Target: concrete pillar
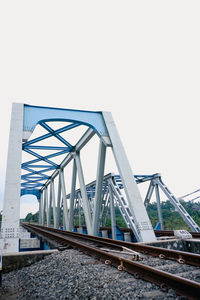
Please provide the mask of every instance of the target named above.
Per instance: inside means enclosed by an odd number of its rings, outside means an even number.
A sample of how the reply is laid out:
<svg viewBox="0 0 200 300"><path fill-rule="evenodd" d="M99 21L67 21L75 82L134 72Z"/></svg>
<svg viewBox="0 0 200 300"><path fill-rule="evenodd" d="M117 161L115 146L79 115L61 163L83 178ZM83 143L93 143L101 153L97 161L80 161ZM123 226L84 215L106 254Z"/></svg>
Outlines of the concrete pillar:
<svg viewBox="0 0 200 300"><path fill-rule="evenodd" d="M21 174L21 162L22 148L23 126L23 115L24 105L19 103L13 103L12 110L9 140L7 162L5 190L3 208L2 227L1 232L0 247L3 251L3 253L10 252L19 252L19 230L20 208L20 196Z"/></svg>

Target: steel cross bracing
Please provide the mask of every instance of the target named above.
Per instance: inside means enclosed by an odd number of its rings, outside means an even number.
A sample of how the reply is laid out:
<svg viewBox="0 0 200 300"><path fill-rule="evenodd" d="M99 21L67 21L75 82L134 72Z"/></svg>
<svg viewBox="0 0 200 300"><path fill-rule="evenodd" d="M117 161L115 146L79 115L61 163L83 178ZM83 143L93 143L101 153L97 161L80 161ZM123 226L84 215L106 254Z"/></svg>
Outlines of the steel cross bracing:
<svg viewBox="0 0 200 300"><path fill-rule="evenodd" d="M199 227L193 219L188 213L183 206L180 201L183 197L178 198L177 199L165 184L164 184L160 174L154 174L150 180L150 184L146 195L144 203L146 207L147 207L150 202L154 190L155 188L156 197L158 212L159 219L161 226L161 230L165 229L164 228L163 224L161 207L160 203L160 199L159 188L161 189L163 193L167 196L167 198L177 211L191 229L192 231L196 232L200 232L200 228Z"/></svg>
<svg viewBox="0 0 200 300"><path fill-rule="evenodd" d="M87 229L89 234L97 235L100 227L100 217L105 215L106 210L102 211L105 206L106 209L106 203L102 202L102 186L104 178L104 171L107 147L111 148L124 188L128 208L134 220L135 228L135 235L139 241L155 241L156 239L154 232L132 172L130 165L113 119L111 113L107 112L99 112L78 110L50 107L33 106L20 103L14 103L12 110L8 152L6 180L3 213L2 227L1 231L0 246L8 252L14 252L18 249L20 233L19 225L20 215L20 195L32 194L37 196L39 203L39 220L41 224L47 223L48 227L51 223L51 214L53 208L53 219L55 228L59 226L60 218L62 213L64 226L72 231L73 227L75 196L75 192L77 181L80 187L79 201L81 205ZM81 151L95 134L99 139L99 144L96 179L95 194L93 202L89 197L86 187L81 158ZM68 134L70 130L79 129L80 125L85 128L85 132L81 136L77 142L73 144L69 142L68 137L64 138L62 134L64 133ZM66 181L64 170L72 161L71 187L69 200L65 195L70 192L66 190ZM35 138L30 138L36 127L40 126L47 132ZM22 163L22 150L33 158ZM60 142L59 146L49 144L48 139L54 139ZM57 125L66 122L66 126L61 125L55 129L53 125L55 121ZM106 187L103 192L105 197L109 197ZM114 219L114 204L112 201L112 215ZM57 162L60 156L60 163ZM54 194L56 189L57 195Z"/></svg>
<svg viewBox="0 0 200 300"><path fill-rule="evenodd" d="M187 201L191 201L192 202L200 198L200 189L198 189L190 193L184 195L178 198L181 200L186 199Z"/></svg>
<svg viewBox="0 0 200 300"><path fill-rule="evenodd" d="M102 205L101 209L100 218L101 226L105 226L108 215L110 215L111 221L112 232L112 236L115 240L116 236L115 227L115 211L113 208L113 204L118 207L123 218L128 228L132 228L133 232L137 232L136 227L133 216L130 211L126 198L123 192L124 188L120 177L121 176L109 173L105 176L102 185ZM138 185L139 184L147 181L151 181L145 199L145 205L147 206L150 202L154 190L155 188L158 211L159 220L161 224L161 228L163 229L162 211L161 209L159 188L163 191L171 203L191 229L191 230L196 232L200 232L200 228L184 208L180 202L179 199L174 196L162 181L160 174L155 174L151 175L134 175L135 179ZM79 217L79 227L84 226L84 221L81 216L82 206L82 202L81 193L80 189L75 191L75 200L76 198L75 206L74 215ZM86 189L89 201L92 215L94 208L94 199L96 187L96 180L86 185ZM70 194L68 194L66 198L70 198Z"/></svg>
<svg viewBox="0 0 200 300"><path fill-rule="evenodd" d="M22 146L22 149L33 156L37 157L37 159L31 160L26 162L21 165L21 168L29 172L21 177L24 182L21 183L22 191L22 195L28 193L29 189L31 193L34 188L36 194L41 192L39 190L37 191L36 189L44 185L44 181L48 180L51 177L44 174L46 172L52 171L59 168L59 165L53 162L51 158L59 156L73 151L73 146L59 134L77 127L81 125L78 123L74 123L63 127L57 130L53 130L47 123L42 121L38 123L49 132L48 133L39 137L24 143ZM53 136L64 144L65 146L61 147L57 146L42 146L34 145L41 141L42 141ZM36 148L38 150L53 150L57 152L44 156L43 156L35 152ZM46 162L46 165L36 164L39 162ZM34 168L40 169L39 171L35 171Z"/></svg>

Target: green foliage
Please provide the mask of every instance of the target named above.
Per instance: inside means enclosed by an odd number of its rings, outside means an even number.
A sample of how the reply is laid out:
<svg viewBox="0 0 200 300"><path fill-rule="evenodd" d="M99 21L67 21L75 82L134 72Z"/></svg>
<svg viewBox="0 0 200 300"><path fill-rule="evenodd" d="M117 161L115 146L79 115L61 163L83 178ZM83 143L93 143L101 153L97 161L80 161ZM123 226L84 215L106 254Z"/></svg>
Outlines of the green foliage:
<svg viewBox="0 0 200 300"><path fill-rule="evenodd" d="M169 230L184 229L190 231L192 231L174 208L170 202L171 201L161 202L162 213L164 225L165 230ZM200 203L184 202L183 200L181 203L194 220L200 227ZM153 227L154 228L159 220L158 221L157 204L155 202L148 205L147 211ZM120 212L118 208L116 208L116 225L120 227L127 227L123 218L120 214ZM108 217L106 222L106 226L111 226L111 222L110 217Z"/></svg>
<svg viewBox="0 0 200 300"><path fill-rule="evenodd" d="M29 212L24 220L26 222L38 222L39 216L39 212L38 212L34 214L30 213Z"/></svg>
<svg viewBox="0 0 200 300"><path fill-rule="evenodd" d="M161 205L162 212L164 225L165 230L185 229L189 231L191 231L190 229L185 222L171 204L169 200L165 201L167 202L162 202ZM189 201L187 202L181 201L181 203L186 210L195 221L199 226L200 224L200 203L193 203ZM156 224L158 221L157 206L156 202L151 204L150 203L147 209L148 214L152 223L153 228Z"/></svg>

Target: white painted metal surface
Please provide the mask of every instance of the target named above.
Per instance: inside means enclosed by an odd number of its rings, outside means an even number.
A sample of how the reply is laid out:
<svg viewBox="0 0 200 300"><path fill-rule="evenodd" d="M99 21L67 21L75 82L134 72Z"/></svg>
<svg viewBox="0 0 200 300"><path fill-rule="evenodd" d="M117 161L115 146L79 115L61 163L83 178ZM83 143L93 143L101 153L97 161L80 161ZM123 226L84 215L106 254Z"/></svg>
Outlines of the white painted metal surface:
<svg viewBox="0 0 200 300"><path fill-rule="evenodd" d="M76 154L76 162L78 177L81 191L83 202L83 207L85 218L87 228L88 232L88 234L92 234L92 219L89 204L86 190L85 185L84 177L83 173L82 166L80 158L80 154L78 151Z"/></svg>
<svg viewBox="0 0 200 300"><path fill-rule="evenodd" d="M106 151L106 147L102 141L100 139L99 149L99 153L97 170L96 181L96 187L94 205L93 221L92 226L92 234L94 235L98 235L99 229L100 220L100 216L102 197L102 187L104 172L105 163Z"/></svg>
<svg viewBox="0 0 200 300"><path fill-rule="evenodd" d="M134 179L132 170L129 163L123 146L111 114L111 113L107 112L103 112L103 116L108 130L112 146L112 148L115 159L119 172L120 176L122 180L127 199L129 208L133 217L136 229L135 234L139 239L139 241L157 241L150 221L145 208L140 194L136 183Z"/></svg>
<svg viewBox="0 0 200 300"><path fill-rule="evenodd" d="M0 248L5 252L15 252L19 251L19 230L20 208L20 195L21 173L21 164L22 148L23 126L23 111L24 105L17 103L13 103L12 110L10 130L7 161L6 177L4 198L3 207L2 226L1 231Z"/></svg>

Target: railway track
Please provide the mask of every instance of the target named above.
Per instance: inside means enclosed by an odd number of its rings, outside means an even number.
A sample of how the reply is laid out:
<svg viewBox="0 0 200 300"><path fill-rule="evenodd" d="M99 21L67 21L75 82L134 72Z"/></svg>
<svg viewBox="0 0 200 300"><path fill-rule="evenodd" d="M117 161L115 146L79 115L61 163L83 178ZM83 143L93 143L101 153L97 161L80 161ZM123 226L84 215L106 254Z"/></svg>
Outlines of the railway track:
<svg viewBox="0 0 200 300"><path fill-rule="evenodd" d="M81 240L81 241L86 243L86 241L91 242L97 242L103 246L107 243L112 243L112 245L120 246L123 247L128 248L134 251L136 251L145 255L148 255L156 257L163 259L174 260L180 263L185 264L190 264L195 266L200 267L200 255L197 254L180 251L179 251L152 246L136 243L127 242L118 240L114 240L106 238L99 237L82 234L51 228L50 228L43 226L39 226L39 227L36 225L37 228L42 228L51 232L56 232L69 237Z"/></svg>
<svg viewBox="0 0 200 300"><path fill-rule="evenodd" d="M155 233L157 237L166 236L174 236L174 232L170 230L154 230ZM190 234L191 234L193 238L200 239L200 233L198 232L190 232Z"/></svg>
<svg viewBox="0 0 200 300"><path fill-rule="evenodd" d="M164 236L173 237L174 235L174 239L175 238L173 230L154 230L155 233L157 237L166 237ZM123 232L129 232L131 235L133 239L134 236L133 231L129 228L125 228L121 227L119 229ZM200 232L189 232L195 240L196 239L200 239ZM106 231L111 232L111 228L109 227L101 227L100 230L108 230ZM83 229L86 229L86 226L82 226ZM80 226L74 226L77 228Z"/></svg>
<svg viewBox="0 0 200 300"><path fill-rule="evenodd" d="M183 295L189 299L199 299L200 293L199 273L200 259L200 255L191 253L183 252L145 245L114 240L70 232L60 230L37 225L23 224L25 228L39 235L55 241L63 247L71 247L97 258L104 262L105 264L115 266L120 271L125 271L134 275L135 278L139 278L159 285L162 291L171 288L179 295Z"/></svg>

